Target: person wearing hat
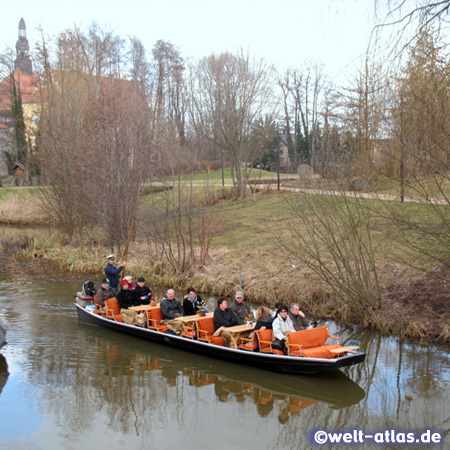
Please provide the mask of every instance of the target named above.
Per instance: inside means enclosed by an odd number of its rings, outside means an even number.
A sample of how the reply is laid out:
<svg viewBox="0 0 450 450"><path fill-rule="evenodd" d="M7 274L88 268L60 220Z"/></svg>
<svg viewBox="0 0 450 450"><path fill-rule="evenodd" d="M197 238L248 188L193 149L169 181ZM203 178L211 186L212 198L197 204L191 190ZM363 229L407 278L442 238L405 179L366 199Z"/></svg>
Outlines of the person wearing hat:
<svg viewBox="0 0 450 450"><path fill-rule="evenodd" d="M122 278L125 279L129 281L129 288L127 288L131 291L134 291L136 287L136 286L133 282L133 277L130 275L126 276Z"/></svg>
<svg viewBox="0 0 450 450"><path fill-rule="evenodd" d="M121 308L120 313L125 323L134 325L135 323L137 311L128 309L133 306L138 306L139 304L136 300L135 293L129 290L129 282L127 279L123 279L120 284L120 290L117 295L117 299Z"/></svg>
<svg viewBox="0 0 450 450"><path fill-rule="evenodd" d="M115 297L116 295L116 291L109 285L109 281L108 278L104 278L101 283L101 288L98 290L97 295L97 302L99 305L102 311L106 313L105 306L105 300L107 300Z"/></svg>
<svg viewBox="0 0 450 450"><path fill-rule="evenodd" d="M138 300L141 305L149 305L152 297L152 292L149 287L145 285L145 278L141 277L137 279L137 285L134 290L135 295L137 300Z"/></svg>
<svg viewBox="0 0 450 450"><path fill-rule="evenodd" d="M243 325L246 317L252 312L251 308L248 304L244 302L244 293L241 291L237 291L236 293L234 302L230 305L229 309L231 310L235 317L238 325Z"/></svg>
<svg viewBox="0 0 450 450"><path fill-rule="evenodd" d="M107 255L107 264L105 270L105 277L109 279L109 284L117 293L119 282L119 275L121 271L125 268L127 263L123 262L121 266L117 267L115 265L116 258L114 254Z"/></svg>

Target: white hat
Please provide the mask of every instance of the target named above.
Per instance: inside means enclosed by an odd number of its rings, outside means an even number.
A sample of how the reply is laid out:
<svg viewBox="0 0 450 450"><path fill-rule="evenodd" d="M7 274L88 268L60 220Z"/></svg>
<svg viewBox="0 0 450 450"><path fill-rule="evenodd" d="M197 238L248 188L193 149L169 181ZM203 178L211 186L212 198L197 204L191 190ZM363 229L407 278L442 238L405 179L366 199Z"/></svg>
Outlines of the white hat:
<svg viewBox="0 0 450 450"><path fill-rule="evenodd" d="M113 259L116 258L115 254L111 254L107 256L108 261L109 259Z"/></svg>

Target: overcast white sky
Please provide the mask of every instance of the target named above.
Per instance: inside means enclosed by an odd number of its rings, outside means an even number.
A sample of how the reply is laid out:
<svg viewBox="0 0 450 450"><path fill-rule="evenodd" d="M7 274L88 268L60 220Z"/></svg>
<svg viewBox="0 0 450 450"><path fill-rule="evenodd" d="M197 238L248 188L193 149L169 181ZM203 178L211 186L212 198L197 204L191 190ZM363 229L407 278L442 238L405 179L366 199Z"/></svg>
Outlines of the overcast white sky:
<svg viewBox="0 0 450 450"><path fill-rule="evenodd" d="M360 56L365 52L372 28L381 17L375 18L375 0L0 0L1 21L0 32L0 52L7 47L14 47L17 39L19 19L23 17L27 26L27 37L32 49L39 37L37 29L40 25L46 34L53 36L59 32L76 25L85 31L94 20L103 28L113 31L123 37L134 36L140 39L149 53L157 40L162 39L170 42L179 48L183 57L196 59L226 50L234 52L241 48L248 50L253 57L262 58L282 71L289 67L299 67L304 60L321 61L325 64L325 70L331 78L341 78L353 71Z"/></svg>

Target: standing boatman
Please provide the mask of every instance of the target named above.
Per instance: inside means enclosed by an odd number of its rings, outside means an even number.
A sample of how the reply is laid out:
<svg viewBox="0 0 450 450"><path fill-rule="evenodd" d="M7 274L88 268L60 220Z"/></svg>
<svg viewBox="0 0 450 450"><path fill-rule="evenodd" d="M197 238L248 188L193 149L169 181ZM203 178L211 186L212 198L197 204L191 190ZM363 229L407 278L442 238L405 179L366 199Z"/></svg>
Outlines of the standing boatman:
<svg viewBox="0 0 450 450"><path fill-rule="evenodd" d="M115 265L116 258L114 254L107 255L107 264L105 270L105 276L109 279L109 283L112 288L117 292L119 283L119 275L121 271L125 268L127 263L123 262L121 266L117 267Z"/></svg>

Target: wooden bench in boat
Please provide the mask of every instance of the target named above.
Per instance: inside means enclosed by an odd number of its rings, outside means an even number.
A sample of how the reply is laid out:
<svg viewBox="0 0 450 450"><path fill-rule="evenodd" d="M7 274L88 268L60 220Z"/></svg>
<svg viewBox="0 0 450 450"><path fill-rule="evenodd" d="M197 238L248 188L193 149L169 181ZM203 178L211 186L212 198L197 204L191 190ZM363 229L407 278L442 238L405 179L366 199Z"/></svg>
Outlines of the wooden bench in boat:
<svg viewBox="0 0 450 450"><path fill-rule="evenodd" d="M213 316L207 316L199 318L195 321L196 335L197 339L201 341L208 342L212 344L223 346L224 342L223 338L219 336L213 336L216 330L215 328Z"/></svg>
<svg viewBox="0 0 450 450"><path fill-rule="evenodd" d="M330 350L331 353L338 355L357 350L361 347L357 346L343 346L343 347Z"/></svg>
<svg viewBox="0 0 450 450"><path fill-rule="evenodd" d="M332 350L337 350L343 348L341 344L326 344L327 338L340 339L334 336L330 336L327 327L319 327L311 329L288 333L287 338L286 347L289 355L296 356L301 356L319 358L328 358L328 359L336 357L336 353L332 353Z"/></svg>
<svg viewBox="0 0 450 450"><path fill-rule="evenodd" d="M154 307L150 307L146 308L147 320L147 328L162 332L163 332L167 331L168 327L165 325L160 323L163 318L160 306L152 306Z"/></svg>
<svg viewBox="0 0 450 450"><path fill-rule="evenodd" d="M106 317L113 320L120 322L123 322L123 319L120 313L120 308L121 310L118 300L114 298L112 299L105 300L105 305L107 310Z"/></svg>
<svg viewBox="0 0 450 450"><path fill-rule="evenodd" d="M272 348L273 340L273 329L267 329L263 330L256 330L250 338L242 338L243 343L239 347L240 349L250 351L254 351L258 352L275 354L280 355L284 355L284 352L280 350Z"/></svg>

